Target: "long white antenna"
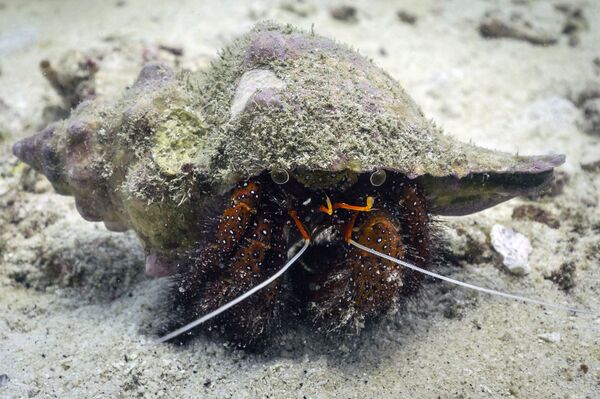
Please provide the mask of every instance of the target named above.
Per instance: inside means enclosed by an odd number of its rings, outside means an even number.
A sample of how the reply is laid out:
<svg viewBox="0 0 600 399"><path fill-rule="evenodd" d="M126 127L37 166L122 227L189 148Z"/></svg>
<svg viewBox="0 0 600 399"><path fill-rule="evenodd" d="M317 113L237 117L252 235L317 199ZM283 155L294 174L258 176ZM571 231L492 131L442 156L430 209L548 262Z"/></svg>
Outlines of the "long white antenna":
<svg viewBox="0 0 600 399"><path fill-rule="evenodd" d="M180 335L205 322L213 318L246 299L273 282L286 272L306 250L310 244L310 240L305 240L303 247L277 272L269 278L238 297L200 318L195 320L172 332L158 339L155 343L162 343Z"/></svg>
<svg viewBox="0 0 600 399"><path fill-rule="evenodd" d="M576 313L592 315L597 317L600 316L600 312L596 312L583 309L578 309L537 300L517 295L502 292L478 286L453 279L421 268L405 261L398 259L375 250L365 246L351 239L348 243L360 249L372 254L383 258L407 268L444 281L457 285L485 293L515 300L542 305L543 306Z"/></svg>

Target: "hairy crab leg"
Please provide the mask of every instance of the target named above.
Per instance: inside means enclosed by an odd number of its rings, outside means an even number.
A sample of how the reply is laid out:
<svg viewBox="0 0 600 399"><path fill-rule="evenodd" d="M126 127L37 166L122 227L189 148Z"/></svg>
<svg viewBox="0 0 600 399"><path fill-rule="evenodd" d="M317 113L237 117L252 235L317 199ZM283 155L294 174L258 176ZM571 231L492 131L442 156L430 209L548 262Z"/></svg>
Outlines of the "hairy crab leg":
<svg viewBox="0 0 600 399"><path fill-rule="evenodd" d="M173 294L175 308L181 307L185 308L188 303L193 300L202 287L210 277L219 273L219 266L225 258L237 249L241 238L245 235L251 223L260 199L261 191L260 184L253 182L244 182L234 189L230 198L231 204L222 212L213 240L190 257L191 264L188 263L187 269L179 270L179 274L174 277L175 287Z"/></svg>
<svg viewBox="0 0 600 399"><path fill-rule="evenodd" d="M259 284L240 296L209 313L158 339L156 343L162 343L172 339L215 317L248 298L257 292L266 287L276 280L286 272L302 255L311 243L306 239L303 247L297 252L295 256L290 259L281 269L266 280Z"/></svg>
<svg viewBox="0 0 600 399"><path fill-rule="evenodd" d="M352 287L354 302L355 306L367 317L389 307L397 297L400 289L404 285L405 275L402 270L392 262L370 255L366 255L355 249L351 249L347 252L345 265L353 270ZM358 230L355 234L357 240L362 243L372 245L382 251L395 256L404 256L405 250L397 223L393 221L390 215L383 211L377 211L361 217ZM346 228L345 236L352 240L353 231Z"/></svg>
<svg viewBox="0 0 600 399"><path fill-rule="evenodd" d="M399 220L401 224L401 228L404 233L402 238L407 250L404 256L407 260L423 268L428 268L431 262L432 254L431 230L432 226L430 215L427 208L427 202L422 189L414 183L403 184L400 193L392 191L385 200L389 205L399 203L393 206L388 206L395 219ZM405 269L404 278L404 285L402 288L402 295L409 295L417 291L423 278L422 274L409 270ZM402 200L398 203L397 197Z"/></svg>
<svg viewBox="0 0 600 399"><path fill-rule="evenodd" d="M312 305L313 319L330 332L379 315L401 296L412 291L418 284L421 274L408 270L404 270L394 263L351 247L346 247L342 249L343 262L319 268L310 277L313 289L307 294ZM336 203L333 207L350 211L350 215L341 227L342 239L348 243L354 240L396 257L407 257L425 268L429 259L428 250L429 240L427 240L428 219L424 219L425 209L420 207L421 203L418 190L413 191L382 193L382 203L375 210L373 197L368 197L366 206L347 206L343 203ZM407 203L399 208L397 195L407 196ZM324 212L327 208L323 206L319 209ZM406 187L401 185L403 191Z"/></svg>
<svg viewBox="0 0 600 399"><path fill-rule="evenodd" d="M231 252L240 241L250 223L253 214L257 212L258 203L260 199L261 189L259 184L255 182L246 182L235 189L231 197L232 206L226 209L221 218L215 237L214 246L223 252Z"/></svg>
<svg viewBox="0 0 600 399"><path fill-rule="evenodd" d="M343 246L333 250L340 251L338 256L330 259L334 262L325 265L317 258L313 269L305 278L309 288L305 294L310 304L308 309L312 319L320 329L330 332L361 324L366 319L370 319L380 314L391 305L398 297L404 284L405 276L403 269L393 263L348 246ZM373 244L378 248L396 256L403 256L405 252L399 224L387 211L380 209L368 213L353 212L346 223L342 225L342 232L345 240L355 239L361 242Z"/></svg>
<svg viewBox="0 0 600 399"><path fill-rule="evenodd" d="M281 253L276 247L278 243L272 241L274 236L281 236L280 218L274 214L269 213L267 218L261 211L257 216L253 231L242 238L248 242L238 248L228 268L229 278L216 281L204 291L198 302L189 304L196 309L197 313L213 308L214 310L160 338L158 342L164 342L174 338L188 331L197 326L210 320L272 284L291 267L294 263L306 250L310 244L310 236L298 218L295 211L289 211L290 216L296 224L304 239L304 246L277 272L262 282L254 285L253 281L265 273ZM234 323L240 324L237 329L243 330L246 325L258 328L257 335L264 331L268 318L253 317L253 309L243 309L240 314L233 317ZM271 286L276 292L267 292L265 297L260 300L260 306L268 308L274 306L274 303L277 287ZM216 302L234 294L252 283L253 287L223 304ZM274 222L278 231L272 231Z"/></svg>

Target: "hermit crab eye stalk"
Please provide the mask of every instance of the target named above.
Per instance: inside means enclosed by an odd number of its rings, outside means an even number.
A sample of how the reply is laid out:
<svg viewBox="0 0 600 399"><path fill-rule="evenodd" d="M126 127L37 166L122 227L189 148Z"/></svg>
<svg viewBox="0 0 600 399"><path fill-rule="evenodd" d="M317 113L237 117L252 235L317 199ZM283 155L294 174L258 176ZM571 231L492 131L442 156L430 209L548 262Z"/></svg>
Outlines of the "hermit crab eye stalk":
<svg viewBox="0 0 600 399"><path fill-rule="evenodd" d="M284 169L273 169L271 172L271 177L273 181L277 184L282 185L288 182L289 180L289 173Z"/></svg>
<svg viewBox="0 0 600 399"><path fill-rule="evenodd" d="M376 171L371 174L370 179L371 184L375 187L378 187L384 184L386 180L387 176L385 170L381 169Z"/></svg>

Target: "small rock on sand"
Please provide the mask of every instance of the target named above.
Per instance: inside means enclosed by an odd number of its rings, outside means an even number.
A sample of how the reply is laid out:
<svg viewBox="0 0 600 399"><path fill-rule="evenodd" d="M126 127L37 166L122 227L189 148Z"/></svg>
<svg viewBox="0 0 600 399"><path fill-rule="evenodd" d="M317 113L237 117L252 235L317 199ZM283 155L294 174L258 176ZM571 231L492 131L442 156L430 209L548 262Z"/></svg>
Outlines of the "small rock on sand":
<svg viewBox="0 0 600 399"><path fill-rule="evenodd" d="M1 374L0 377L0 388L1 388L7 385L10 381L10 380L9 376L5 374Z"/></svg>
<svg viewBox="0 0 600 399"><path fill-rule="evenodd" d="M558 40L558 32L554 33L541 28L525 18L521 13L514 12L509 15L498 11L492 11L485 14L479 26L479 31L482 37L490 39L499 38L507 38L525 41L535 45L540 45L544 46L557 44Z"/></svg>
<svg viewBox="0 0 600 399"><path fill-rule="evenodd" d="M410 25L415 25L418 19L416 15L404 10L399 10L397 13L398 18L403 22Z"/></svg>
<svg viewBox="0 0 600 399"><path fill-rule="evenodd" d="M334 19L350 23L354 23L358 22L357 11L356 7L345 5L341 5L331 9L330 12L331 15Z"/></svg>
<svg viewBox="0 0 600 399"><path fill-rule="evenodd" d="M552 332L548 333L538 334L538 338L546 342L551 343L559 343L561 339L561 334L558 332Z"/></svg>
<svg viewBox="0 0 600 399"><path fill-rule="evenodd" d="M309 2L298 0L285 0L280 4L280 8L285 11L289 12L303 18L305 18L315 14L318 10L315 4Z"/></svg>
<svg viewBox="0 0 600 399"><path fill-rule="evenodd" d="M589 134L596 135L600 135L600 83L593 81L587 81L582 83L582 87L575 88L572 92L568 94L569 98L582 113L583 119L579 124L582 130Z"/></svg>
<svg viewBox="0 0 600 399"><path fill-rule="evenodd" d="M583 113L584 117L583 130L590 134L596 135L600 135L600 98L594 98L596 99L589 100L585 102L582 108Z"/></svg>
<svg viewBox="0 0 600 399"><path fill-rule="evenodd" d="M497 224L492 227L491 236L492 247L503 256L503 263L511 274L520 275L528 274L531 270L528 261L528 256L533 250L527 237L511 229L501 225Z"/></svg>

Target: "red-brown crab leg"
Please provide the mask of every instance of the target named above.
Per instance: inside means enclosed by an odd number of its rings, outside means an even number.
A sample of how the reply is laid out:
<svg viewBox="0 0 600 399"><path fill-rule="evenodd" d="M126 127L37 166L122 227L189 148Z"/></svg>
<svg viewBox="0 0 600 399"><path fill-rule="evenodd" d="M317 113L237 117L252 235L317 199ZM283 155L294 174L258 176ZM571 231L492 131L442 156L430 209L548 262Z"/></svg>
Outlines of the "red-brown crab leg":
<svg viewBox="0 0 600 399"><path fill-rule="evenodd" d="M255 182L245 182L233 192L231 199L232 205L225 210L222 215L218 226L213 245L222 253L230 253L235 247L245 233L250 224L253 214L256 214L261 192L260 185Z"/></svg>
<svg viewBox="0 0 600 399"><path fill-rule="evenodd" d="M305 240L305 244L297 254L285 264L286 250L283 232L285 221L285 214L279 209L272 209L259 203L260 186L255 183L246 183L232 194L232 207L225 210L217 230L212 248L221 247L219 257L213 256L205 260L212 266L218 260L217 265L225 262L227 266L208 283L204 281L196 281L197 273L194 268L180 275L174 294L176 301L181 307L181 317L177 324L188 323L160 338L158 342L165 342L215 317L234 306L239 305L221 322L230 327L229 332L233 339L240 340L250 337L257 339L267 331L280 319L279 312L285 302L279 297L280 285L277 280L306 250L310 242L310 236L298 218L294 210L289 213ZM234 255L227 261L221 256L226 252ZM240 304L253 295L257 295L248 301ZM185 292L193 287L193 292ZM276 269L285 262L283 267Z"/></svg>
<svg viewBox="0 0 600 399"><path fill-rule="evenodd" d="M190 256L191 263L184 264L188 269L179 270L179 275L175 277L174 307L185 307L197 294L208 280L213 279L219 275L219 266L238 246L241 238L245 235L255 213L261 196L261 189L259 184L254 182L244 182L234 189L230 198L231 204L223 212L216 230L213 240Z"/></svg>
<svg viewBox="0 0 600 399"><path fill-rule="evenodd" d="M350 246L343 247L343 262L336 262L320 269L309 282L311 286L317 287L309 292L309 299L315 306L310 307L315 322L324 323L325 330L335 330L356 320L376 316L391 305L399 295L405 273L400 267L392 262ZM405 251L398 222L384 210L376 210L369 212L354 212L343 226L342 231L346 242L356 241L375 248L396 257L404 257Z"/></svg>
<svg viewBox="0 0 600 399"><path fill-rule="evenodd" d="M353 213L350 220L347 222L343 229L343 235L344 241L348 243L352 238L353 229L357 219L358 213Z"/></svg>
<svg viewBox="0 0 600 399"><path fill-rule="evenodd" d="M224 262L226 266L219 278L203 288L200 296L193 304L193 318L205 315L223 306L239 297L271 276L286 260L285 245L282 232L283 226L282 215L274 215L259 211L254 222L241 239L240 243L230 259ZM221 323L230 326L234 335L240 334L258 337L262 332L268 330L270 325L279 318L279 311L282 302L277 300L280 289L279 281L275 281L253 297L230 311Z"/></svg>
<svg viewBox="0 0 600 399"><path fill-rule="evenodd" d="M408 287L413 287L416 283L413 272L402 268L392 261L349 245L344 250L344 262L323 269L315 275L314 286L318 288L309 294L310 300L317 306L311 307L316 311L313 316L315 321L327 323L324 328L334 330L355 320L374 317L390 306ZM427 235L419 230L429 228L416 214L420 214L420 201L415 192L402 195L413 194L401 209L397 209L397 201L383 196L383 205L373 210L373 198L368 196L366 206L346 206L342 203L335 207L352 212L342 228L343 240L349 244L355 243L373 248L394 258L405 258L416 251L417 256L425 254L417 244L425 245L429 242L419 242ZM404 237L414 235L419 237L404 242ZM419 264L423 264L424 258L420 257ZM328 210L324 205L322 211Z"/></svg>
<svg viewBox="0 0 600 399"><path fill-rule="evenodd" d="M392 262L363 252L355 248L348 249L347 264L353 269L353 294L355 304L365 316L373 315L390 306L398 294L399 290L403 285L403 278L404 274L398 266ZM367 245L396 258L402 258L405 253L399 228L392 220L389 214L382 211L377 211L365 216L360 222L359 228L355 236L357 242ZM349 231L349 238L345 241L349 243L352 238L352 230Z"/></svg>

